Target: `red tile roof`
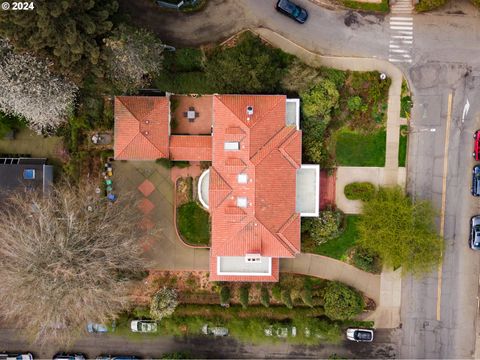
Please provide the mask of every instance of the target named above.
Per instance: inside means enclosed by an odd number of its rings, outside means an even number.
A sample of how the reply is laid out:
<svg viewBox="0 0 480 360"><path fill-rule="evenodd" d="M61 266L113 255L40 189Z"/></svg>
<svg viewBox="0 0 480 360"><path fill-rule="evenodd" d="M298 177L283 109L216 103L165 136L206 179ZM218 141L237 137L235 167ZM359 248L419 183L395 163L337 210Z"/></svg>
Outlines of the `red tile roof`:
<svg viewBox="0 0 480 360"><path fill-rule="evenodd" d="M122 96L115 98L115 132L114 155L115 159L126 160L156 160L154 159L169 157L169 98L163 97Z"/></svg>
<svg viewBox="0 0 480 360"><path fill-rule="evenodd" d="M212 137L208 135L170 135L170 145L169 149L170 153L170 158L173 160L200 161L211 161L212 157Z"/></svg>
<svg viewBox="0 0 480 360"><path fill-rule="evenodd" d="M217 95L214 100L214 120L212 165L210 175L210 210L212 222L212 241L211 254L215 267L211 269L211 280L227 278L225 276L219 277L216 272L216 256L245 256L246 254L257 253L267 257L292 257L300 251L300 217L296 210L296 171L301 165L301 132L292 127L287 127L285 122L286 112L286 96L242 95ZM240 151L229 151L224 149L224 141L240 141ZM243 208L237 206L237 197L247 197L247 207ZM237 176L241 172L249 176L246 184L238 183ZM247 106L253 106L253 115L247 113ZM260 282L262 277L248 276ZM236 280L242 280L237 276L232 276Z"/></svg>

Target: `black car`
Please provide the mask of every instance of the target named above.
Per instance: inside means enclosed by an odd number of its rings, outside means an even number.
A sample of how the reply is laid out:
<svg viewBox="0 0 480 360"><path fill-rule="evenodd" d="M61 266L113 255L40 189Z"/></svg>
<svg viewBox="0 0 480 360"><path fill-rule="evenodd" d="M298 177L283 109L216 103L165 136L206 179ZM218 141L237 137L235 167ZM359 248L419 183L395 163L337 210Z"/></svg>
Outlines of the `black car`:
<svg viewBox="0 0 480 360"><path fill-rule="evenodd" d="M472 174L472 186L471 191L472 195L476 196L480 196L480 165L476 165L473 167Z"/></svg>
<svg viewBox="0 0 480 360"><path fill-rule="evenodd" d="M84 354L80 353L56 353L58 354L54 355L53 360L84 360L87 358Z"/></svg>
<svg viewBox="0 0 480 360"><path fill-rule="evenodd" d="M277 4L276 5L276 9L280 12L290 17L298 22L304 24L308 17L308 12L303 8L295 4L288 0L278 0Z"/></svg>
<svg viewBox="0 0 480 360"><path fill-rule="evenodd" d="M469 245L471 249L476 250L480 250L480 215L478 215L471 218L470 231Z"/></svg>

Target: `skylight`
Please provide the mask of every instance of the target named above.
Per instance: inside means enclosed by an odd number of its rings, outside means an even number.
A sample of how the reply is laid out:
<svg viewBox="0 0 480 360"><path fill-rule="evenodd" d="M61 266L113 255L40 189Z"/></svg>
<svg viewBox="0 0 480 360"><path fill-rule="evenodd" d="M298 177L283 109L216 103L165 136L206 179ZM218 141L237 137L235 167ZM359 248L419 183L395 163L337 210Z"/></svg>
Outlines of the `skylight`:
<svg viewBox="0 0 480 360"><path fill-rule="evenodd" d="M245 197L237 197L237 206L241 208L246 208L248 203L247 198Z"/></svg>
<svg viewBox="0 0 480 360"><path fill-rule="evenodd" d="M239 173L241 174L238 174L237 180L239 184L246 184L248 181L248 175L244 173Z"/></svg>
<svg viewBox="0 0 480 360"><path fill-rule="evenodd" d="M240 148L240 143L238 142L225 142L224 145L224 150L229 150L231 151L235 150L239 150Z"/></svg>

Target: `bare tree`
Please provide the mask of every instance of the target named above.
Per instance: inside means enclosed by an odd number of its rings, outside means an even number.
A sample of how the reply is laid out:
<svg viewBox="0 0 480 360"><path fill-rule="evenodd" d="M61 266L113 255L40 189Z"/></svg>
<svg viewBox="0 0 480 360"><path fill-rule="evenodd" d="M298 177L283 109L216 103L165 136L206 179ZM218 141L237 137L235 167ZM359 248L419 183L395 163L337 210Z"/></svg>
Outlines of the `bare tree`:
<svg viewBox="0 0 480 360"><path fill-rule="evenodd" d="M105 47L105 53L107 68L107 75L117 87L124 91L134 91L143 86L147 85L151 80L152 76L158 74L162 68L162 53L164 48L160 40L156 35L144 29L139 29L121 25L113 33L109 38L104 39Z"/></svg>
<svg viewBox="0 0 480 360"><path fill-rule="evenodd" d="M68 114L73 110L73 103L78 89L75 85L64 78L53 74L50 70L50 64L36 58L32 55L27 53L15 53L7 41L0 39L0 109L6 113L19 115L24 117L32 129L38 132L55 128L66 122Z"/></svg>
<svg viewBox="0 0 480 360"><path fill-rule="evenodd" d="M83 331L89 321L103 323L112 319L129 305L130 288L143 272L138 230L138 212L130 196L121 197L114 203L110 203L103 197L95 193L93 184L83 184L73 187L64 183L54 188L47 196L35 191L17 192L5 202L0 210L1 217L0 230L0 315L17 324L34 341L41 343L53 342L67 344Z"/></svg>

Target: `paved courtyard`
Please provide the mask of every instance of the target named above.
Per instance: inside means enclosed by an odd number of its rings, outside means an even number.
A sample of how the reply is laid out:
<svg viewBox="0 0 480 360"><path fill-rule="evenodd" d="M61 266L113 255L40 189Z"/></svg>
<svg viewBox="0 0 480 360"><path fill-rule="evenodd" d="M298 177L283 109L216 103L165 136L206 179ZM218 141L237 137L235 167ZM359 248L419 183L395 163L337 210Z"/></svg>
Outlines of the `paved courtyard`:
<svg viewBox="0 0 480 360"><path fill-rule="evenodd" d="M176 235L173 222L174 214L174 185L170 178L170 171L152 161L114 161L114 189L121 196L122 192L133 192L138 200L137 206L142 214L142 219L139 225L145 231L146 235L139 233L139 239L145 252L145 256L149 261L149 267L161 270L208 270L208 250L191 248L183 244Z"/></svg>

